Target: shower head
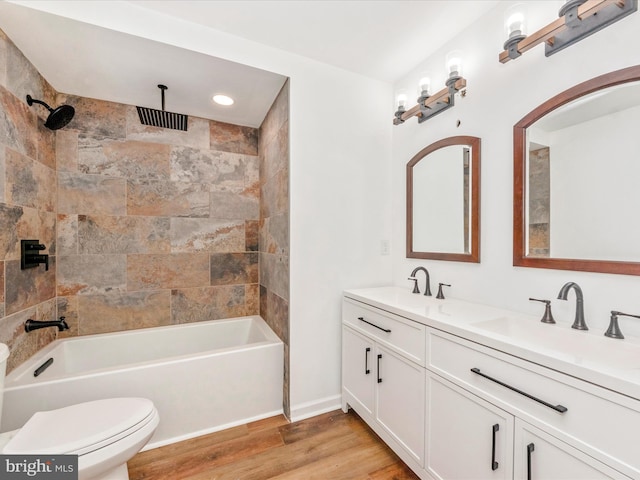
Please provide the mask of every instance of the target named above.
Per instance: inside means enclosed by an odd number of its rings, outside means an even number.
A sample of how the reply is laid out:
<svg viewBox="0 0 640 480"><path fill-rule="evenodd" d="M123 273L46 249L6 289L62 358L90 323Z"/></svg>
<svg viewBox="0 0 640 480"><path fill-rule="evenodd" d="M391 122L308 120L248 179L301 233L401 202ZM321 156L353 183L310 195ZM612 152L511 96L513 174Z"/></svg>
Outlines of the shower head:
<svg viewBox="0 0 640 480"><path fill-rule="evenodd" d="M64 127L71 121L75 113L75 109L71 106L67 105L62 105L54 109L44 102L40 100L34 99L28 94L26 98L28 106L31 106L35 103L40 104L47 108L50 112L44 126L52 130L56 130Z"/></svg>
<svg viewBox="0 0 640 480"><path fill-rule="evenodd" d="M143 125L187 131L188 115L169 112L165 111L165 91L168 87L159 83L158 87L161 91L162 110L160 110L144 107L136 106L140 121Z"/></svg>

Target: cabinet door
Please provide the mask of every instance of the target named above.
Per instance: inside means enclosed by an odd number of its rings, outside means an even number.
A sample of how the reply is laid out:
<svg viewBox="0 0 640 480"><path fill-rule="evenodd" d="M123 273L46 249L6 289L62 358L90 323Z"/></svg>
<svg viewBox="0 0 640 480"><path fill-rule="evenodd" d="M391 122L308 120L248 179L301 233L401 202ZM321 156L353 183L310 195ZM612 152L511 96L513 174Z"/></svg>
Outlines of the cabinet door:
<svg viewBox="0 0 640 480"><path fill-rule="evenodd" d="M422 466L424 457L424 412L425 390L425 369L409 361L392 351L378 345L376 351L375 363L376 403L376 419L379 424L400 443L411 456Z"/></svg>
<svg viewBox="0 0 640 480"><path fill-rule="evenodd" d="M583 452L544 432L539 429L520 420L516 420L514 472L514 478L518 480L571 480L610 479L628 479L628 477L589 456Z"/></svg>
<svg viewBox="0 0 640 480"><path fill-rule="evenodd" d="M359 405L352 405L361 416L372 416L374 407L375 370L374 345L372 341L347 327L343 327L342 380L344 392L355 399Z"/></svg>
<svg viewBox="0 0 640 480"><path fill-rule="evenodd" d="M427 380L425 469L436 479L451 480L474 479L512 479L513 431L514 419L512 415L485 401L435 374L427 373Z"/></svg>

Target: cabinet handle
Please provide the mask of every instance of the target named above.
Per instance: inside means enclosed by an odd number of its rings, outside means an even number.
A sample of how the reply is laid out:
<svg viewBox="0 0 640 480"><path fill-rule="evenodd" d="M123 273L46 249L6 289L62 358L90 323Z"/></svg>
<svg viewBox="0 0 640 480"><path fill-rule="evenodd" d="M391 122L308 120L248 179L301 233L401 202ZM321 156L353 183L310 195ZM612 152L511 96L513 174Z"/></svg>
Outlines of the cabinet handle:
<svg viewBox="0 0 640 480"><path fill-rule="evenodd" d="M382 357L382 354L378 354L377 357L377 383L382 383L382 378L380 378L380 361Z"/></svg>
<svg viewBox="0 0 640 480"><path fill-rule="evenodd" d="M532 479L531 468L531 455L532 453L535 449L534 443L531 443L527 445L527 480L531 480Z"/></svg>
<svg viewBox="0 0 640 480"><path fill-rule="evenodd" d="M371 348L370 347L366 347L365 354L365 375L366 375L370 374L370 370L368 367L368 354L371 350Z"/></svg>
<svg viewBox="0 0 640 480"><path fill-rule="evenodd" d="M492 463L491 467L493 471L497 470L499 466L499 464L496 460L496 434L499 430L499 424L494 424L492 428Z"/></svg>
<svg viewBox="0 0 640 480"><path fill-rule="evenodd" d="M358 317L358 321L359 320L374 327L387 333L391 333L391 330L379 326L366 320L362 317Z"/></svg>
<svg viewBox="0 0 640 480"><path fill-rule="evenodd" d="M522 395L560 413L564 413L568 411L567 407L560 405L553 405L534 396L489 376L483 373L477 368L471 368L471 372L481 376L502 386Z"/></svg>

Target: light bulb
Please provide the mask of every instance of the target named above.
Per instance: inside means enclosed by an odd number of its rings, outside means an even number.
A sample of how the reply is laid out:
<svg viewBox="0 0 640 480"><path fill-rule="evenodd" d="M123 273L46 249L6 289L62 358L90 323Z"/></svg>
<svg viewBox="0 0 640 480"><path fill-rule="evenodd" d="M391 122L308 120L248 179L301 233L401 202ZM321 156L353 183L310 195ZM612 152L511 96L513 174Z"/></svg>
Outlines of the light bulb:
<svg viewBox="0 0 640 480"><path fill-rule="evenodd" d="M421 95L425 94L426 95L430 95L430 78L426 76L423 76L419 81L419 94Z"/></svg>
<svg viewBox="0 0 640 480"><path fill-rule="evenodd" d="M398 109L406 109L407 103L407 98L408 100L407 94L403 91L402 91L397 94L396 101L397 110Z"/></svg>
<svg viewBox="0 0 640 480"><path fill-rule="evenodd" d="M446 55L446 66L447 72L450 77L459 76L463 75L462 65L463 66L462 52L458 50L455 50Z"/></svg>
<svg viewBox="0 0 640 480"><path fill-rule="evenodd" d="M504 25L505 27L505 32L507 39L517 36L526 36L526 6L521 3L517 3L505 11L504 17L505 21Z"/></svg>

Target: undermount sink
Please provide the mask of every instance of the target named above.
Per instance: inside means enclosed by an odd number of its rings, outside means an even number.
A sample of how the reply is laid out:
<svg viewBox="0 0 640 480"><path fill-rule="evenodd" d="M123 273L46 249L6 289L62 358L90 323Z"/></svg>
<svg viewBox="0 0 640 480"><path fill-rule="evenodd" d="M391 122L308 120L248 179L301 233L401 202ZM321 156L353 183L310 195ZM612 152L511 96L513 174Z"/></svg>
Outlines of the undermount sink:
<svg viewBox="0 0 640 480"><path fill-rule="evenodd" d="M570 358L573 363L580 364L598 364L605 367L629 370L640 368L640 344L625 340L616 340L584 331L580 331L556 324L547 324L517 318L504 317L495 319L473 323L472 326L486 332L490 332L507 338L514 343L525 344L531 348L551 350L557 355Z"/></svg>

